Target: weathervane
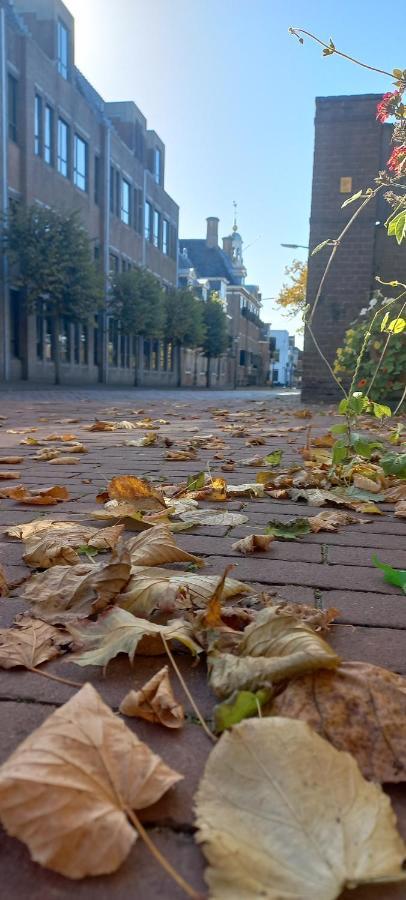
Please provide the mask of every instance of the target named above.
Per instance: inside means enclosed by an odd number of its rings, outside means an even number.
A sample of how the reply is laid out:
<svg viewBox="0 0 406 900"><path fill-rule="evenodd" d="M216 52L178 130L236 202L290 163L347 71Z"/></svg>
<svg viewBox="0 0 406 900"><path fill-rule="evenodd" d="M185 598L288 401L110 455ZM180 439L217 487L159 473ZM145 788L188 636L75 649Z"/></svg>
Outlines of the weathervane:
<svg viewBox="0 0 406 900"><path fill-rule="evenodd" d="M234 213L234 218L233 231L236 232L237 232L238 228L237 223L237 204L235 200L233 201Z"/></svg>

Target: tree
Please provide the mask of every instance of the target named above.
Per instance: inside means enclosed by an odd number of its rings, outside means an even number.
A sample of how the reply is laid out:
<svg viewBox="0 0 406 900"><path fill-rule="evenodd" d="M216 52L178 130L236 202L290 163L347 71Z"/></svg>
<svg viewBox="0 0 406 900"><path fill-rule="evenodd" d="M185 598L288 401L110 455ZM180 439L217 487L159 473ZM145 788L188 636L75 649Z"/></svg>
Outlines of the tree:
<svg viewBox="0 0 406 900"><path fill-rule="evenodd" d="M165 297L165 315L166 319L165 330L165 336L167 340L172 342L176 350L178 387L181 383L181 346L195 347L203 345L205 337L205 327L203 319L205 304L188 289L174 290L169 291Z"/></svg>
<svg viewBox="0 0 406 900"><path fill-rule="evenodd" d="M283 284L282 288L275 302L285 311L286 315L290 318L304 312L306 303L307 271L307 264L297 260L293 260L292 265L285 267L285 275L290 277L290 283Z"/></svg>
<svg viewBox="0 0 406 900"><path fill-rule="evenodd" d="M55 371L55 383L60 384L60 327L62 318L66 317L76 321L87 321L99 308L102 296L102 280L93 263L89 239L76 214L65 214L35 205L28 208L16 204L12 209L4 227L3 237L11 268L12 281L20 290L27 313L45 314L53 320L52 336Z"/></svg>
<svg viewBox="0 0 406 900"><path fill-rule="evenodd" d="M116 274L112 286L109 307L110 312L120 324L122 330L125 334L135 338L142 336L160 338L163 332L164 315L163 292L159 281L150 273L140 268L135 268L128 271ZM139 354L135 353L135 373L137 373L138 359Z"/></svg>
<svg viewBox="0 0 406 900"><path fill-rule="evenodd" d="M203 344L203 348L208 361L206 377L207 379L207 387L210 387L211 359L220 355L228 348L228 337L227 320L221 300L216 292L212 292L209 299L204 303L203 310L203 319L206 329L206 335Z"/></svg>

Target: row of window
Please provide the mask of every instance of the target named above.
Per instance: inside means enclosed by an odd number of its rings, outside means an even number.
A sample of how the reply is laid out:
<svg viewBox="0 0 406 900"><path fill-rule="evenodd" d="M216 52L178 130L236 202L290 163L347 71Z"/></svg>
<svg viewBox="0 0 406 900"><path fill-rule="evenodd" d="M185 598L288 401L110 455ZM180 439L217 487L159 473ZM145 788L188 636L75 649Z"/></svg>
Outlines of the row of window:
<svg viewBox="0 0 406 900"><path fill-rule="evenodd" d="M172 231L168 221L163 217L159 211L155 209L149 201L146 201L144 215L144 231L145 239L149 241L156 247L161 250L164 255L174 256L174 248L172 245Z"/></svg>
<svg viewBox="0 0 406 900"><path fill-rule="evenodd" d="M53 166L55 162L54 137L54 109L48 104L43 105L42 97L36 93L34 103L34 152L36 156L42 157L47 165ZM73 183L85 193L88 189L88 143L78 134L74 132L73 149ZM57 145L56 160L57 170L63 177L70 178L70 126L58 115L57 124Z"/></svg>

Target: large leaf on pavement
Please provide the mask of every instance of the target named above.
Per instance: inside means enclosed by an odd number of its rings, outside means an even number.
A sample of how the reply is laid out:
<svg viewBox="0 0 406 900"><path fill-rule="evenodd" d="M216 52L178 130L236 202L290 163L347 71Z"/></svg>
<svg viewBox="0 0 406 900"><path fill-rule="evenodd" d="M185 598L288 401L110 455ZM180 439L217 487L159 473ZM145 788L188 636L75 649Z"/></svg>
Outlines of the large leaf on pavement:
<svg viewBox="0 0 406 900"><path fill-rule="evenodd" d="M385 669L361 662L345 662L334 671L321 670L291 681L282 693L275 698L271 710L272 714L297 719L302 719L337 748L352 753L365 777L378 782L397 782L406 780L406 679Z"/></svg>
<svg viewBox="0 0 406 900"><path fill-rule="evenodd" d="M259 897L275 900L335 900L345 888L368 882L400 881L406 877L402 869L406 848L397 831L390 801L380 787L364 780L355 761L349 754L338 751L316 734L304 723L277 717L273 719L247 720L225 733L211 753L199 788L196 801L198 838L209 864L206 875L211 897L217 900L252 900Z"/></svg>
<svg viewBox="0 0 406 900"><path fill-rule="evenodd" d="M148 482L133 476L115 476L109 483L107 489L108 494L111 500L130 502L134 508L141 510L151 510L165 508L165 502L162 494L157 490Z"/></svg>
<svg viewBox="0 0 406 900"><path fill-rule="evenodd" d="M176 572L164 569L146 566L134 566L132 570L131 579L125 591L121 595L118 602L121 607L139 616L149 616L154 609L170 612L176 609L176 599L181 591L187 591L196 606L204 607L212 595L218 583L218 577L185 572ZM224 585L223 594L223 599L228 599L234 596L246 594L251 592L251 588L245 584L231 578L227 578Z"/></svg>
<svg viewBox="0 0 406 900"><path fill-rule="evenodd" d="M309 533L311 529L309 523L308 518L303 517L301 518L295 518L285 522L278 520L271 520L266 527L266 534L272 535L279 540L294 540L297 538Z"/></svg>
<svg viewBox="0 0 406 900"><path fill-rule="evenodd" d="M72 566L54 566L37 575L33 575L25 587L24 597L31 605L32 612L38 617L52 623L63 623L102 611L122 591L129 582L131 569L128 557L105 563L95 564L89 563Z"/></svg>
<svg viewBox="0 0 406 900"><path fill-rule="evenodd" d="M81 562L77 549L88 547L104 550L113 550L124 530L124 525L117 525L109 528L99 529L82 525L77 523L68 523L55 524L47 530L42 530L25 537L25 550L23 557L26 563L36 568L48 568L55 565L74 565Z"/></svg>
<svg viewBox="0 0 406 900"><path fill-rule="evenodd" d="M41 865L72 879L114 872L126 858L138 834L128 821L127 811L142 809L154 803L182 777L169 767L128 729L122 720L113 714L90 684L86 684L71 700L55 712L23 742L0 769L0 817L7 832L26 843L33 859Z"/></svg>
<svg viewBox="0 0 406 900"><path fill-rule="evenodd" d="M161 724L169 728L176 729L182 727L184 722L184 709L175 699L170 681L168 665L164 665L141 689L129 691L123 699L119 707L122 714L128 716L135 716L150 722Z"/></svg>
<svg viewBox="0 0 406 900"><path fill-rule="evenodd" d="M175 539L168 527L162 524L153 527L131 538L126 543L126 548L130 555L131 562L133 566L161 566L168 563L187 562L199 566L203 565L203 561L199 558L183 550L176 545Z"/></svg>
<svg viewBox="0 0 406 900"><path fill-rule="evenodd" d="M68 630L77 644L85 650L71 657L72 661L81 666L94 665L107 667L108 662L120 653L127 654L132 664L136 653L155 655L165 652L163 637L167 642L176 641L181 643L194 654L200 653L201 649L192 638L192 626L183 620L174 620L166 626L140 619L123 609L115 608L98 617L97 623L89 621L78 626L68 625Z"/></svg>
<svg viewBox="0 0 406 900"><path fill-rule="evenodd" d="M372 555L372 563L384 572L384 579L386 582L398 587L406 594L406 570L400 570L394 568L388 564L381 562L375 554Z"/></svg>
<svg viewBox="0 0 406 900"><path fill-rule="evenodd" d="M27 617L20 620L13 628L5 629L0 629L0 668L7 669L17 667L34 668L62 653L61 646L67 643L67 636L53 626L39 620Z"/></svg>

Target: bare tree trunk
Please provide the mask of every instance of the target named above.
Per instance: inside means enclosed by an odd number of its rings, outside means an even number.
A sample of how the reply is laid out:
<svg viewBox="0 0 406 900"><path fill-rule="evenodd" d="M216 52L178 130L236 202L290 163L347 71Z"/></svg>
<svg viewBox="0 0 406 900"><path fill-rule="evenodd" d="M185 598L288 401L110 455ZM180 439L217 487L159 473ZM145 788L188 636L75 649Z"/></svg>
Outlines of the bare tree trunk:
<svg viewBox="0 0 406 900"><path fill-rule="evenodd" d="M207 358L206 381L206 384L207 388L210 388L211 365L211 358L209 355Z"/></svg>
<svg viewBox="0 0 406 900"><path fill-rule="evenodd" d="M61 382L61 371L60 348L60 323L59 316L55 315L53 322L53 352L54 356L55 378L55 384L60 386Z"/></svg>
<svg viewBox="0 0 406 900"><path fill-rule="evenodd" d="M182 385L182 373L181 368L182 360L181 345L179 341L176 346L177 366L177 386L179 389Z"/></svg>

